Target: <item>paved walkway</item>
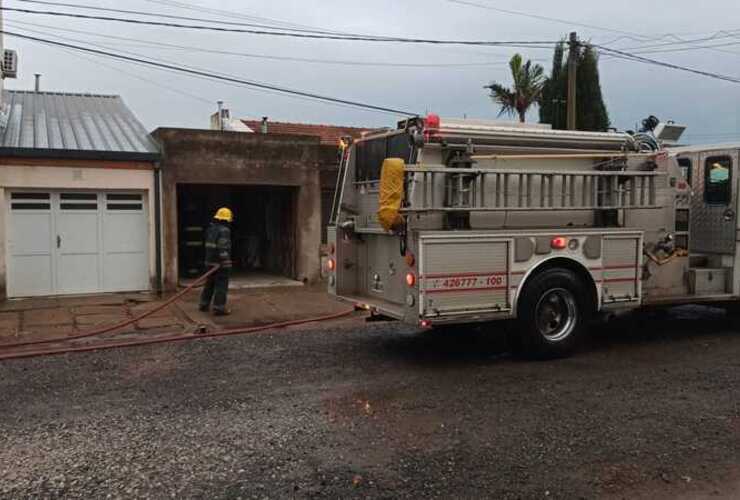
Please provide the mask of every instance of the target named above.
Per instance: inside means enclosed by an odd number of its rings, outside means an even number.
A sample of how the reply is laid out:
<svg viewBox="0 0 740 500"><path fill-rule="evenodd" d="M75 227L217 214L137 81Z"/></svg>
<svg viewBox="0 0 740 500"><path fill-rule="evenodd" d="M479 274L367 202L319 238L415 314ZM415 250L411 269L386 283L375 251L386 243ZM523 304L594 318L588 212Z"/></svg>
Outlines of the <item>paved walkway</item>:
<svg viewBox="0 0 740 500"><path fill-rule="evenodd" d="M186 295L183 300L125 328L119 333L130 335L160 334L165 332L175 334L194 330L200 326L215 330L225 327L246 326L257 326L335 314L347 310L348 306L339 302L327 295L323 287L302 287L241 290L231 291L229 306L233 311L233 316L218 318L198 311L197 302L199 292L195 290ZM161 305L168 297L158 298L149 294L110 294L83 297L27 299L7 301L0 306L0 344L31 340L57 338L78 334L138 317L148 311Z"/></svg>

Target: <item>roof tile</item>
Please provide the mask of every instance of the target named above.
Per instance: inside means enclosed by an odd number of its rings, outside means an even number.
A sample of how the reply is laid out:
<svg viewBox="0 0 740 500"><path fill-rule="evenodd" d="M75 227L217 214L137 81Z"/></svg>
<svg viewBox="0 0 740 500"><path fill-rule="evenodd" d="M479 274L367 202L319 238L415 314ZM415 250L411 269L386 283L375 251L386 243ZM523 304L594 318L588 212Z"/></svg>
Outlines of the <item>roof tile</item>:
<svg viewBox="0 0 740 500"><path fill-rule="evenodd" d="M365 132L372 130L362 128L330 125L324 124L311 124L267 121L268 134L301 135L319 137L322 145L338 145L340 138L348 136L354 138L358 138ZM262 120L243 120L241 121L256 133L261 129Z"/></svg>

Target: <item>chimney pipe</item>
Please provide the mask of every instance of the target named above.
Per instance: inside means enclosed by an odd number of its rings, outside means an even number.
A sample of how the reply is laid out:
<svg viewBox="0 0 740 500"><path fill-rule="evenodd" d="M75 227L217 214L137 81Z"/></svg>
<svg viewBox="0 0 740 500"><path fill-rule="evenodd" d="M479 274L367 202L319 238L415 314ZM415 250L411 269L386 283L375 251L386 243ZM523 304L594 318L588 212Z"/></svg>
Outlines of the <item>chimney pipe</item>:
<svg viewBox="0 0 740 500"><path fill-rule="evenodd" d="M40 80L42 75L37 73L36 75L35 73L35 92L40 92Z"/></svg>
<svg viewBox="0 0 740 500"><path fill-rule="evenodd" d="M223 115L223 101L219 100L218 102L217 100L218 108L218 130L222 131L224 130Z"/></svg>
<svg viewBox="0 0 740 500"><path fill-rule="evenodd" d="M265 116L263 117L262 118L261 129L261 133L263 134L267 134L268 132L268 118L269 117Z"/></svg>

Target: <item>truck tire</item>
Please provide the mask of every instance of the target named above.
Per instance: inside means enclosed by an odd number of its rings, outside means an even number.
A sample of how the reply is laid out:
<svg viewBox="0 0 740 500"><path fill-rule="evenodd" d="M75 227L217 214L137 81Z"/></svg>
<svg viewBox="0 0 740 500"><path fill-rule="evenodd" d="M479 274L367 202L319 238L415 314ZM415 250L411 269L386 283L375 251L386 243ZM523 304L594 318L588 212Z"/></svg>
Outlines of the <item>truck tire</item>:
<svg viewBox="0 0 740 500"><path fill-rule="evenodd" d="M555 359L569 356L576 350L588 326L592 308L589 298L590 294L581 280L572 272L566 269L550 269L533 277L526 286L519 300L517 327L513 341L514 349L525 356L536 359Z"/></svg>

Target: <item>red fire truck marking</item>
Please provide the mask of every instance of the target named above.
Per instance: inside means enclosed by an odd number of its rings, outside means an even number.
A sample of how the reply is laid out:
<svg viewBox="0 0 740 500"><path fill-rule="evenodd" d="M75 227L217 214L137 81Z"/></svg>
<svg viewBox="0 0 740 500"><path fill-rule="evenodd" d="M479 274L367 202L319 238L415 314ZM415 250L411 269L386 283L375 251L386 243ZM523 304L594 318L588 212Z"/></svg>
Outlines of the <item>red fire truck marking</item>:
<svg viewBox="0 0 740 500"><path fill-rule="evenodd" d="M488 273L485 272L481 273L467 273L445 274L433 274L422 276L422 279L428 279L451 278L476 277L487 276L506 276L507 272L492 272Z"/></svg>
<svg viewBox="0 0 740 500"><path fill-rule="evenodd" d="M427 294L452 293L465 293L485 291L500 290L505 290L508 288L505 286L497 286L495 287L466 288L448 289L435 289L426 291Z"/></svg>
<svg viewBox="0 0 740 500"><path fill-rule="evenodd" d="M504 289L508 289L508 282L507 273L464 273L456 275L435 275L424 277L424 288L427 293L434 293L464 291L474 291Z"/></svg>

